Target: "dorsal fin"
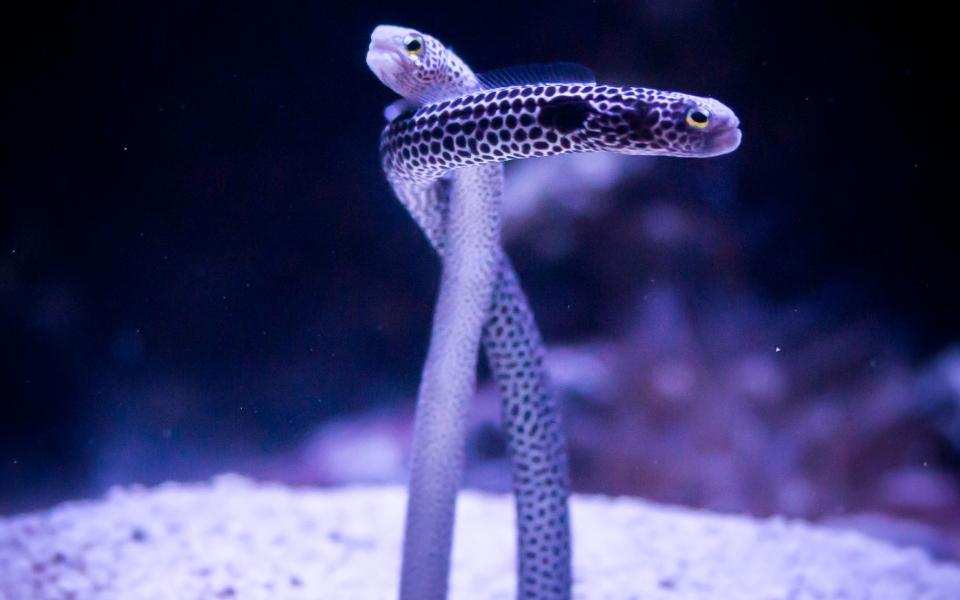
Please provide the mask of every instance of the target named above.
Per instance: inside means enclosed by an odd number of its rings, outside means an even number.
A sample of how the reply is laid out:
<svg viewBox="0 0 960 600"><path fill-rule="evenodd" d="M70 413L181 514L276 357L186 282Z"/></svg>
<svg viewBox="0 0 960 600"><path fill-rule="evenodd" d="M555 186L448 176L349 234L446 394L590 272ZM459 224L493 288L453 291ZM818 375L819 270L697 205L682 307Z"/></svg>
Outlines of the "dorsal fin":
<svg viewBox="0 0 960 600"><path fill-rule="evenodd" d="M548 83L573 83L592 84L596 83L596 78L591 69L576 63L560 62L562 63L521 65L502 68L478 75L477 77L484 89L491 89L523 85L528 85Z"/></svg>

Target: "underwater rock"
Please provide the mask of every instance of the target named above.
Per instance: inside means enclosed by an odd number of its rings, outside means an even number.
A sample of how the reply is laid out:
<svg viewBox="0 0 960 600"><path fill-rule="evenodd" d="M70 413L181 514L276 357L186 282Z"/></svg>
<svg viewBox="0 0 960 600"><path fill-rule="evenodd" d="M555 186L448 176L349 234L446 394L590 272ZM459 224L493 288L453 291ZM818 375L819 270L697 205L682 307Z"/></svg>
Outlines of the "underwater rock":
<svg viewBox="0 0 960 600"><path fill-rule="evenodd" d="M237 476L222 476L207 484L167 484L151 489L136 486L112 490L103 501L68 502L49 510L0 520L0 597L4 599L175 599L192 598L293 599L392 598L397 588L405 492L397 486L313 489L257 483ZM900 549L853 532L841 532L778 518L761 520L658 505L638 499L575 495L572 499L576 599L641 598L663 600L703 598L748 599L811 598L945 600L960 597L960 566L930 560L921 551ZM513 497L464 491L459 498L451 590L451 598L512 598L514 587Z"/></svg>

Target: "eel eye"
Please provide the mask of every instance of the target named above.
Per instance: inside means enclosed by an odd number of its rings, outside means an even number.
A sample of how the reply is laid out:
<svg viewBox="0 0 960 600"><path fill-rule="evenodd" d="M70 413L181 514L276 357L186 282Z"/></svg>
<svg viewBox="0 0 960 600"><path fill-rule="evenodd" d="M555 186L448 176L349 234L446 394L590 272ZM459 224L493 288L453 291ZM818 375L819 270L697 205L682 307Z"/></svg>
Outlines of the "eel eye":
<svg viewBox="0 0 960 600"><path fill-rule="evenodd" d="M404 39L404 47L409 56L418 56L423 52L424 45L422 36L415 34L408 34Z"/></svg>
<svg viewBox="0 0 960 600"><path fill-rule="evenodd" d="M688 112L686 118L686 123L690 126L699 129L703 129L708 126L710 114L706 109L698 108L691 108Z"/></svg>

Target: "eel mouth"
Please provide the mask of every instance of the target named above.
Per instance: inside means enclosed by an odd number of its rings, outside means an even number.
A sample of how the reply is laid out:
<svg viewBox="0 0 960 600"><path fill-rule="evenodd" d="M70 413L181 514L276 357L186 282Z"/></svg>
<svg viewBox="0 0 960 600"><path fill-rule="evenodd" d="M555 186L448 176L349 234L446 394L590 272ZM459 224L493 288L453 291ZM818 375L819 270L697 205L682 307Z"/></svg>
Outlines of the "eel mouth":
<svg viewBox="0 0 960 600"><path fill-rule="evenodd" d="M720 127L709 133L706 140L704 157L711 157L726 154L734 151L740 146L742 139L742 132L739 128L740 123L738 117L732 116Z"/></svg>
<svg viewBox="0 0 960 600"><path fill-rule="evenodd" d="M392 26L379 26L373 32L366 57L366 62L371 71L387 86L393 88L392 84L407 67L406 61L407 57L400 51L399 46L402 35L406 30Z"/></svg>
<svg viewBox="0 0 960 600"><path fill-rule="evenodd" d="M389 49L385 48L374 39L366 56L366 63L371 70L381 81L389 86L390 84L403 69L402 59Z"/></svg>
<svg viewBox="0 0 960 600"><path fill-rule="evenodd" d="M708 139L706 157L718 156L735 151L740 145L742 138L742 131L738 128L730 128L719 131Z"/></svg>

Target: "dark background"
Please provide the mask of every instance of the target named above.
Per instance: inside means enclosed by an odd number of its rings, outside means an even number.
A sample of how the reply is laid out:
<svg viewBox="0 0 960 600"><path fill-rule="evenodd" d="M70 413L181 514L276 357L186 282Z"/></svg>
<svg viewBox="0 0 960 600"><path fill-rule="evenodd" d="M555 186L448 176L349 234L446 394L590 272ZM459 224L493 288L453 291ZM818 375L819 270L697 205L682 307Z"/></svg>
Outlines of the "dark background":
<svg viewBox="0 0 960 600"><path fill-rule="evenodd" d="M418 27L448 43L477 71L526 62L579 61L595 69L600 79L715 96L737 110L745 140L736 154L711 161L657 160L646 181L649 189L679 189L727 228L742 260L722 275L770 306L813 305L825 329L867 317L909 365L922 365L960 339L956 266L960 251L952 210L957 191L939 192L935 180L940 144L951 143L958 108L944 93L945 78L937 70L940 16L921 5L660 0L652 2L409 3L93 2L31 3L27 13L6 16L1 40L4 58L0 255L0 506L6 512L99 493L109 484L210 476L246 456L283 452L326 418L412 400L426 344L438 267L425 241L388 190L376 152L382 107L394 99L363 62L371 29L382 22ZM608 258L588 245L548 268L515 243L511 248L549 343L568 343L613 334L628 294L591 268ZM948 472L957 468L956 454L943 442L936 458ZM605 232L603 220L589 224L595 237ZM694 280L702 274L674 272L674 278ZM692 293L692 311L707 299Z"/></svg>

